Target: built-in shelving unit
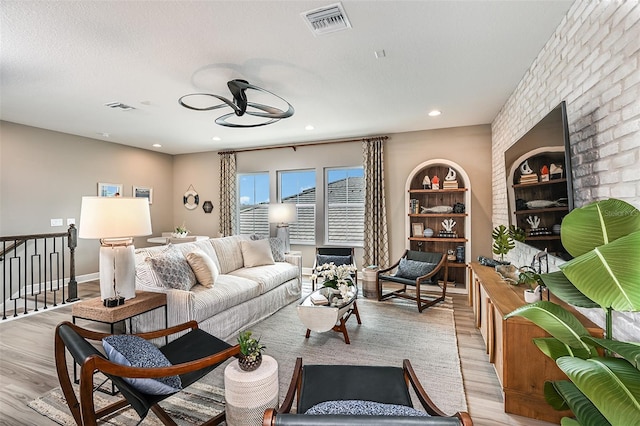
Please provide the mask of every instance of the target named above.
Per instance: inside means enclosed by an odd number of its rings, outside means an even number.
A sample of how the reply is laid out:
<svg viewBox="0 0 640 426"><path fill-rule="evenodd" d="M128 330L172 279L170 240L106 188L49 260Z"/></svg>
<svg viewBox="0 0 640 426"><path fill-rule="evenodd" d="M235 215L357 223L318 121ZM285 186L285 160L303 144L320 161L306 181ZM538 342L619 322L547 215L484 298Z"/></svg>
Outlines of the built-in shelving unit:
<svg viewBox="0 0 640 426"><path fill-rule="evenodd" d="M452 258L449 262L449 274L448 281L454 283L449 289L467 291L467 267L470 256L470 185L468 176L460 166L448 160L438 159L425 162L416 167L408 177L406 185L406 214L407 249L432 252L452 253ZM445 178L451 168L456 174L457 187L443 189ZM424 209L448 207L452 208L456 205L465 207L463 212L424 212ZM440 189L424 188L425 175L430 179L437 175L440 182ZM444 230L443 221L451 219L456 223L453 229L454 234L440 233ZM415 234L415 227L433 230L433 235Z"/></svg>

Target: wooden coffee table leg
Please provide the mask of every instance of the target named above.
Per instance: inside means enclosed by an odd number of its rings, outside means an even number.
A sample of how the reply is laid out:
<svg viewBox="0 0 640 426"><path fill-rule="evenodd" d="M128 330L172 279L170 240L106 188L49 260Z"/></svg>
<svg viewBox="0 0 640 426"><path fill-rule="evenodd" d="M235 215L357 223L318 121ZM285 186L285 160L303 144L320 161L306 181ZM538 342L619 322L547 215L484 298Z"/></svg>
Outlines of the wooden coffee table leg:
<svg viewBox="0 0 640 426"><path fill-rule="evenodd" d="M353 306L353 312L356 316L357 322L360 326L362 323L359 314L356 301L354 301Z"/></svg>
<svg viewBox="0 0 640 426"><path fill-rule="evenodd" d="M339 320L341 324L334 326L333 330L335 331L342 332L346 344L350 344L350 342L346 326L346 321L343 317Z"/></svg>

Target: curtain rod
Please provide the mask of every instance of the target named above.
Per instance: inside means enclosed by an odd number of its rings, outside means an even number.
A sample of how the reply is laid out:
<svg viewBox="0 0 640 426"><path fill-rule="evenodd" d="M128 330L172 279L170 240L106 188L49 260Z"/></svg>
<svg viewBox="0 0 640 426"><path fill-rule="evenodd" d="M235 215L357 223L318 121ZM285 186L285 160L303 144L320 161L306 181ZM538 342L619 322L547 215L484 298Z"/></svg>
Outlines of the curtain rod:
<svg viewBox="0 0 640 426"><path fill-rule="evenodd" d="M376 137L371 137L352 139L339 140L320 142L315 142L305 143L293 145L282 145L262 147L233 150L221 151L217 153L220 155L242 152L246 152L268 150L274 149L291 148L296 151L298 147L314 146L353 142L361 142L370 139L380 138L384 140L388 140L388 136L374 136Z"/></svg>

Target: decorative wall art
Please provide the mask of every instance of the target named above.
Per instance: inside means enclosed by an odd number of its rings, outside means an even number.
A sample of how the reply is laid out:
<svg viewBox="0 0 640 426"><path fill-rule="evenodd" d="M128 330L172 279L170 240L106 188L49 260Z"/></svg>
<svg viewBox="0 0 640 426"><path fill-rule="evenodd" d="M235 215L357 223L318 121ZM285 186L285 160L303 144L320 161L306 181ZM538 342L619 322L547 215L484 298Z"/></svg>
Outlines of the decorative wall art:
<svg viewBox="0 0 640 426"><path fill-rule="evenodd" d="M153 201L153 188L149 187L137 186L133 186L132 189L132 196L136 198L147 198L150 205Z"/></svg>
<svg viewBox="0 0 640 426"><path fill-rule="evenodd" d="M97 195L100 197L108 197L123 196L123 188L122 184L104 183L98 183Z"/></svg>
<svg viewBox="0 0 640 426"><path fill-rule="evenodd" d="M199 195L191 184L188 189L184 194L183 199L183 203L185 207L189 210L194 210L199 204Z"/></svg>
<svg viewBox="0 0 640 426"><path fill-rule="evenodd" d="M423 237L424 227L423 223L413 223L412 226L412 232L414 237Z"/></svg>
<svg viewBox="0 0 640 426"><path fill-rule="evenodd" d="M204 202L202 207L205 213L211 213L213 209L213 205L211 201L210 202L209 200Z"/></svg>

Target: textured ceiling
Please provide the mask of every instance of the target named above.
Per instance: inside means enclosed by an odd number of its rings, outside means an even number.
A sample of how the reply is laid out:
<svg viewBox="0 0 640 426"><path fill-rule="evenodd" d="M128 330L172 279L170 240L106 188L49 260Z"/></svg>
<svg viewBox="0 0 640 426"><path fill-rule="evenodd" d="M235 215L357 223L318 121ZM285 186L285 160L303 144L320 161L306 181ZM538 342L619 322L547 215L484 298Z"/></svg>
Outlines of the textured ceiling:
<svg viewBox="0 0 640 426"><path fill-rule="evenodd" d="M418 130L490 123L565 15L572 1L342 1L353 29L315 37L299 14L334 2L321 1L1 1L1 6L0 118L7 121L174 154L357 137ZM294 116L272 125L248 129L223 128L213 121L229 109L195 113L178 105L177 98L191 92L207 92L229 97L226 81L239 77L282 96L296 108ZM128 112L109 108L103 105L114 100L137 108ZM426 114L433 109L442 110L442 115L433 119ZM375 50L387 53L384 58L376 59ZM304 130L310 123L316 130Z"/></svg>

